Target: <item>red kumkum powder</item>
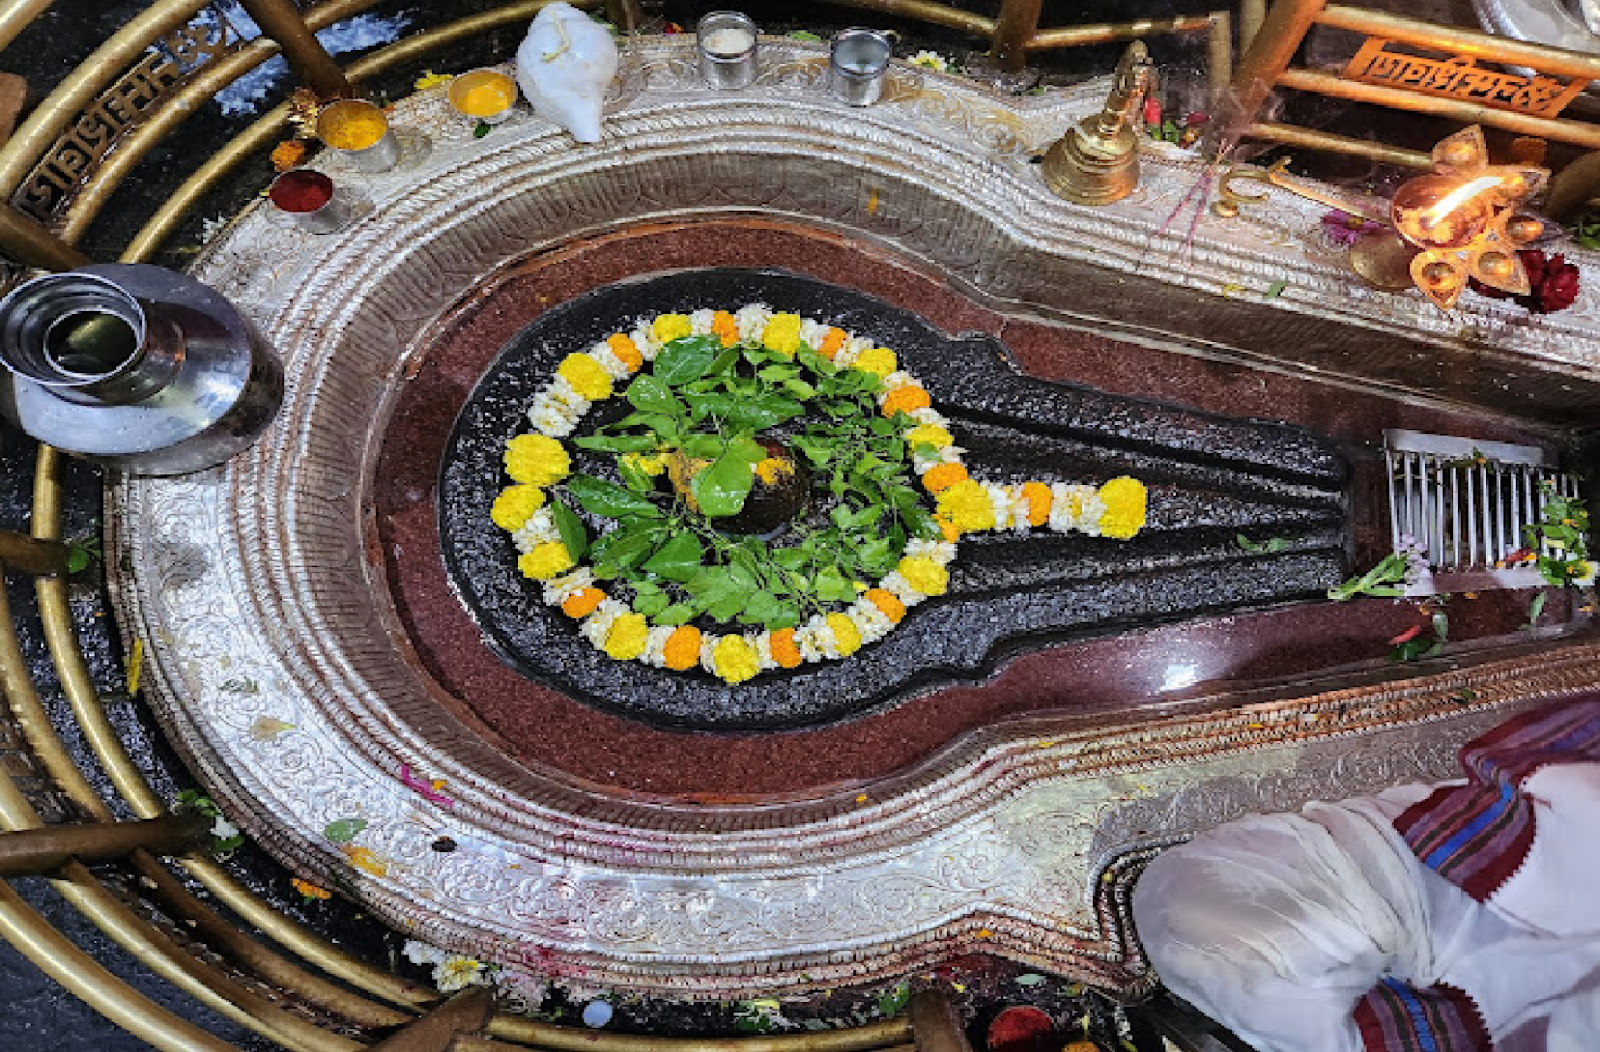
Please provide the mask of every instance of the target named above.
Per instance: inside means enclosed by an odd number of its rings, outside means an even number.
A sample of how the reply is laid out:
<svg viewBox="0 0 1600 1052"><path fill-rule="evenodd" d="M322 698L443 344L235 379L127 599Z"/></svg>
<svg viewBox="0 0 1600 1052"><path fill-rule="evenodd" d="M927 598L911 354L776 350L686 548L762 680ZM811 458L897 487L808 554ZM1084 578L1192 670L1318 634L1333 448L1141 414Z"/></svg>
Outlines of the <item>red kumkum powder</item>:
<svg viewBox="0 0 1600 1052"><path fill-rule="evenodd" d="M320 209L332 198L334 186L331 179L323 173L309 170L294 170L283 174L274 181L269 192L269 197L273 204L283 211L291 213L309 213Z"/></svg>

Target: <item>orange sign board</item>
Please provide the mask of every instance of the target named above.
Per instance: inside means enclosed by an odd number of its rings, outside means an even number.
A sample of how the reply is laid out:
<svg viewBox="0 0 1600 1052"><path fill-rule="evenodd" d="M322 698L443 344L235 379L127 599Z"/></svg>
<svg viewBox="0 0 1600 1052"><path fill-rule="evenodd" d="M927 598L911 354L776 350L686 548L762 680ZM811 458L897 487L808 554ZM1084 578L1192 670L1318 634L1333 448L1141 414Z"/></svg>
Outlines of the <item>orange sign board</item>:
<svg viewBox="0 0 1600 1052"><path fill-rule="evenodd" d="M1520 75L1479 66L1473 58L1454 54L1444 58L1430 58L1386 49L1392 41L1370 36L1342 72L1345 78L1437 96L1442 96L1542 117L1556 117L1588 82L1583 80L1562 81L1546 74Z"/></svg>

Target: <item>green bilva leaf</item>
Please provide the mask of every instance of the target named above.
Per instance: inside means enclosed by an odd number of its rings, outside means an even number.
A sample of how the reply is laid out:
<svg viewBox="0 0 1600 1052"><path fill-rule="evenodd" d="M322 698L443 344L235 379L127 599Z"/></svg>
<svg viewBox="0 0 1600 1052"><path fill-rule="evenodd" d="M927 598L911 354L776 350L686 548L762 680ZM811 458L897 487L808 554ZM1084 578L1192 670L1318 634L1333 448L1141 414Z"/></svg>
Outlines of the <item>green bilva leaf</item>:
<svg viewBox="0 0 1600 1052"><path fill-rule="evenodd" d="M735 435L727 444L727 454L732 457L753 464L759 463L767 458L768 453L765 447L759 442L747 435Z"/></svg>
<svg viewBox="0 0 1600 1052"><path fill-rule="evenodd" d="M574 444L581 448L599 452L619 453L652 451L658 444L658 440L652 435L594 435L573 439Z"/></svg>
<svg viewBox="0 0 1600 1052"><path fill-rule="evenodd" d="M704 376L716 360L721 349L720 338L714 335L682 337L667 343L655 360L653 367L653 376L668 387L679 386Z"/></svg>
<svg viewBox="0 0 1600 1052"><path fill-rule="evenodd" d="M647 517L660 517L662 513L650 500L618 485L585 475L574 475L566 483L569 494L588 511L594 514L611 518L618 518L625 515L637 515Z"/></svg>
<svg viewBox="0 0 1600 1052"><path fill-rule="evenodd" d="M817 597L823 601L848 602L856 599L856 591L852 583L844 578L836 567L827 567L816 576L815 587Z"/></svg>
<svg viewBox="0 0 1600 1052"><path fill-rule="evenodd" d="M630 569L645 560L656 547L656 535L648 532L630 532L620 529L601 538L594 546L592 553L595 563Z"/></svg>
<svg viewBox="0 0 1600 1052"><path fill-rule="evenodd" d="M684 532L676 535L655 553L643 566L644 571L675 581L688 582L700 571L704 553L701 543L693 533Z"/></svg>
<svg viewBox="0 0 1600 1052"><path fill-rule="evenodd" d="M752 487L754 476L753 466L747 461L733 456L726 456L694 476L691 483L694 496L702 512L709 517L725 517L739 514Z"/></svg>
<svg viewBox="0 0 1600 1052"><path fill-rule="evenodd" d="M651 413L662 413L674 417L682 417L685 411L683 405L664 382L652 373L642 373L631 382L625 393L627 400L639 410Z"/></svg>
<svg viewBox="0 0 1600 1052"><path fill-rule="evenodd" d="M678 603L666 607L652 618L653 624L660 626L678 626L686 623L697 615L694 607L686 604Z"/></svg>
<svg viewBox="0 0 1600 1052"><path fill-rule="evenodd" d="M343 843L351 841L365 829L369 824L367 820L359 818L344 818L327 824L324 831L325 839L335 843Z"/></svg>
<svg viewBox="0 0 1600 1052"><path fill-rule="evenodd" d="M667 609L670 603L670 597L664 592L657 591L649 594L640 594L636 596L632 604L634 611L647 617L658 615Z"/></svg>
<svg viewBox="0 0 1600 1052"><path fill-rule="evenodd" d="M684 454L691 458L703 460L713 460L722 456L726 448L726 441L720 435L709 433L696 433L686 436L681 448Z"/></svg>
<svg viewBox="0 0 1600 1052"><path fill-rule="evenodd" d="M66 567L68 574L75 574L81 572L89 566L91 557L89 552L85 548L74 546L67 550Z"/></svg>
<svg viewBox="0 0 1600 1052"><path fill-rule="evenodd" d="M557 500L551 503L552 516L563 543L573 561L578 562L582 560L588 548L588 536L585 526L576 514L565 502Z"/></svg>

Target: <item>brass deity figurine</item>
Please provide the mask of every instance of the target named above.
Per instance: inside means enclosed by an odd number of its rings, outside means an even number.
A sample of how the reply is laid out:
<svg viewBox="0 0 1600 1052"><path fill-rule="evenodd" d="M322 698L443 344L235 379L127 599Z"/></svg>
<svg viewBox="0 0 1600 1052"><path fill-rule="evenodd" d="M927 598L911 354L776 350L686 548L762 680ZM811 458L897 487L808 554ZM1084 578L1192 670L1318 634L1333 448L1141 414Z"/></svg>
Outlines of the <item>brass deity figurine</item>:
<svg viewBox="0 0 1600 1052"><path fill-rule="evenodd" d="M1119 62L1111 92L1102 111L1079 122L1047 150L1041 169L1047 186L1060 197L1077 204L1104 205L1124 198L1134 190L1139 179L1135 115L1149 86L1153 69L1145 44L1137 40L1131 43Z"/></svg>

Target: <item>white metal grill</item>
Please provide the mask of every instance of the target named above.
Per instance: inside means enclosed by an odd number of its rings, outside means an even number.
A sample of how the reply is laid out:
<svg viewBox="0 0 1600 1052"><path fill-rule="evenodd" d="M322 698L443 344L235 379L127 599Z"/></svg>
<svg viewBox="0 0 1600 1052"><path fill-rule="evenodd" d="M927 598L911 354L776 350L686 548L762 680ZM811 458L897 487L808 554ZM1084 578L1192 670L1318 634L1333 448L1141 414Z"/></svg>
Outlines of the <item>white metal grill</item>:
<svg viewBox="0 0 1600 1052"><path fill-rule="evenodd" d="M1406 536L1415 539L1426 551L1430 573L1407 589L1408 594L1421 595L1455 591L1538 586L1544 582L1537 569L1527 562L1506 567L1504 560L1527 544L1523 528L1541 520L1546 485L1562 496L1578 496L1577 477L1557 470L1550 456L1538 448L1397 430L1385 431L1391 534L1396 548Z"/></svg>

